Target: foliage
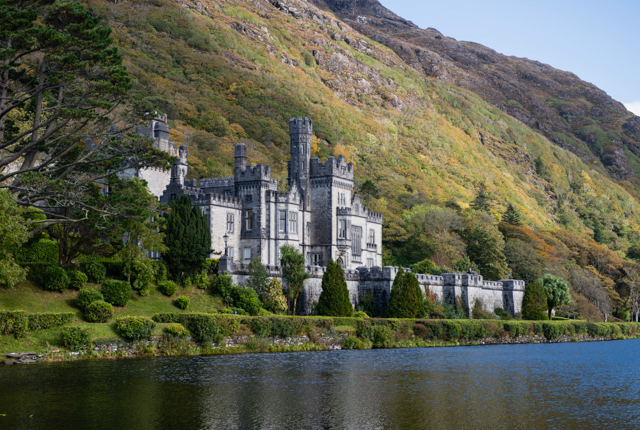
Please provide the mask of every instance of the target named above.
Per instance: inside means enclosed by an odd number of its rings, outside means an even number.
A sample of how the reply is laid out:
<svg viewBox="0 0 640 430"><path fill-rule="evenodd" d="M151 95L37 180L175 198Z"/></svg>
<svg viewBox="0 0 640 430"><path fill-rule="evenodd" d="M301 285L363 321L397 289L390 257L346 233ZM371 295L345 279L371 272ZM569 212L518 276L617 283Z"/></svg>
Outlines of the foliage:
<svg viewBox="0 0 640 430"><path fill-rule="evenodd" d="M190 333L182 324L177 323L173 323L163 329L163 333L167 336L173 338L183 338L188 337Z"/></svg>
<svg viewBox="0 0 640 430"><path fill-rule="evenodd" d="M322 291L314 311L319 315L330 316L339 316L350 317L353 313L353 307L349 299L349 293L345 279L344 272L341 266L330 259L322 278Z"/></svg>
<svg viewBox="0 0 640 430"><path fill-rule="evenodd" d="M49 265L44 267L42 272L39 276L40 281L44 289L50 291L62 292L66 291L69 286L70 280L65 269L57 265Z"/></svg>
<svg viewBox="0 0 640 430"><path fill-rule="evenodd" d="M180 309L184 310L188 308L190 301L189 297L185 296L178 296L175 301L175 305Z"/></svg>
<svg viewBox="0 0 640 430"><path fill-rule="evenodd" d="M484 212L477 212L470 215L462 232L462 237L467 245L467 253L470 259L475 262L485 279L496 281L507 278L507 266L506 259L503 252L504 248L504 239L502 234L498 229L492 217Z"/></svg>
<svg viewBox="0 0 640 430"><path fill-rule="evenodd" d="M209 287L210 294L221 297L224 303L228 305L233 305L233 297L231 296L231 292L233 288L233 283L232 279L230 275L226 273L219 273Z"/></svg>
<svg viewBox="0 0 640 430"><path fill-rule="evenodd" d="M113 305L122 307L126 305L131 298L131 286L127 281L107 280L102 283L101 293L102 292L105 301Z"/></svg>
<svg viewBox="0 0 640 430"><path fill-rule="evenodd" d="M88 280L88 276L82 272L78 270L71 270L67 272L69 280L69 288L73 289L78 290L82 289L86 284Z"/></svg>
<svg viewBox="0 0 640 430"><path fill-rule="evenodd" d="M152 260L146 257L142 257L126 261L124 269L126 277L130 280L132 289L139 292L142 295L147 295L151 285L155 279L155 268Z"/></svg>
<svg viewBox="0 0 640 430"><path fill-rule="evenodd" d="M250 315L254 316L259 314L261 308L260 304L260 300L256 291L251 288L245 287L236 287L231 289L231 296L233 301L233 305L246 311Z"/></svg>
<svg viewBox="0 0 640 430"><path fill-rule="evenodd" d="M167 250L162 255L171 274L177 279L191 276L201 270L208 256L211 252L211 242L210 233L205 216L197 205L192 206L191 198L187 195L182 195L172 202L171 209L166 216L166 234L165 243Z"/></svg>
<svg viewBox="0 0 640 430"><path fill-rule="evenodd" d="M88 277L91 282L96 283L102 283L106 276L106 270L105 266L94 258L92 258L84 263L84 270Z"/></svg>
<svg viewBox="0 0 640 430"><path fill-rule="evenodd" d="M194 275L193 281L197 288L202 289L207 289L209 285L209 279L206 271L202 270Z"/></svg>
<svg viewBox="0 0 640 430"><path fill-rule="evenodd" d="M417 279L411 272L405 272L401 267L394 280L391 291L387 312L388 318L421 318L425 316L424 302L424 298Z"/></svg>
<svg viewBox="0 0 640 430"><path fill-rule="evenodd" d="M61 336L63 346L69 350L73 351L77 351L83 348L90 347L91 343L91 328L84 326L75 326L71 327L66 327L62 329Z"/></svg>
<svg viewBox="0 0 640 430"><path fill-rule="evenodd" d="M287 309L287 302L285 298L281 281L276 278L271 278L267 284L263 294L260 295L260 300L264 309L276 314L284 314Z"/></svg>
<svg viewBox="0 0 640 430"><path fill-rule="evenodd" d="M482 275L476 263L472 262L466 254L462 258L458 260L454 263L452 268L454 272L461 273L466 273L470 269L480 275Z"/></svg>
<svg viewBox="0 0 640 430"><path fill-rule="evenodd" d="M0 335L13 334L15 338L25 337L29 327L29 315L24 311L16 311L0 310Z"/></svg>
<svg viewBox="0 0 640 430"><path fill-rule="evenodd" d="M246 286L253 289L260 295L262 295L266 289L269 281L268 273L262 264L259 257L254 259L249 263L248 267L248 271L249 277L245 283L245 287Z"/></svg>
<svg viewBox="0 0 640 430"><path fill-rule="evenodd" d="M140 316L126 316L128 317L117 318L116 321L115 331L122 337L128 340L137 340L149 338L153 332L154 328L156 327L156 323L151 318Z"/></svg>
<svg viewBox="0 0 640 430"><path fill-rule="evenodd" d="M177 291L178 287L176 283L172 281L168 280L164 281L159 284L158 289L161 293L169 297L173 296Z"/></svg>
<svg viewBox="0 0 640 430"><path fill-rule="evenodd" d="M111 304L103 300L96 300L87 305L85 309L83 314L85 319L89 322L93 322L102 323L106 322L114 316L114 312L113 308Z"/></svg>
<svg viewBox="0 0 640 430"><path fill-rule="evenodd" d="M369 317L366 312L362 311L356 311L353 313L353 317L356 318L367 318Z"/></svg>
<svg viewBox="0 0 640 430"><path fill-rule="evenodd" d="M233 334L237 329L239 325L237 320L235 320L211 314L191 313L183 314L158 314L153 316L153 320L160 323L164 323L168 322L175 323L179 323L186 327L192 335L195 341L201 344L207 344L212 342L217 343L221 342L224 337Z"/></svg>
<svg viewBox="0 0 640 430"><path fill-rule="evenodd" d="M411 266L411 269L413 273L423 274L438 275L442 273L440 269L437 265L427 258Z"/></svg>
<svg viewBox="0 0 640 430"><path fill-rule="evenodd" d="M370 294L368 294L361 297L360 298L357 309L360 311L364 312L369 316L375 318L380 316L380 310L376 300L374 296Z"/></svg>
<svg viewBox="0 0 640 430"><path fill-rule="evenodd" d="M63 313L34 313L28 314L28 329L31 331L49 329L70 323L75 315L70 312L65 312Z"/></svg>
<svg viewBox="0 0 640 430"><path fill-rule="evenodd" d="M538 280L526 285L522 306L522 317L526 320L544 320L548 319L544 312L547 310L547 298L542 283Z"/></svg>
<svg viewBox="0 0 640 430"><path fill-rule="evenodd" d="M547 298L548 318L551 319L553 310L554 308L571 302L571 297L567 283L561 278L546 273L542 279L543 290Z"/></svg>
<svg viewBox="0 0 640 430"><path fill-rule="evenodd" d="M93 288L82 288L78 293L76 300L76 306L82 310L86 310L88 305L96 301L103 301L104 298L101 292Z"/></svg>
<svg viewBox="0 0 640 430"><path fill-rule="evenodd" d="M27 239L27 231L22 216L23 210L19 208L12 196L8 191L0 189L0 286L5 286L12 287L26 278L26 271L17 264L16 264L11 250L21 246ZM2 170L0 170L0 177L2 174Z"/></svg>
<svg viewBox="0 0 640 430"><path fill-rule="evenodd" d="M518 239L509 239L505 242L504 253L508 265L511 270L511 279L515 279L524 280L526 284L532 283L543 276L544 265L544 261L530 244Z"/></svg>
<svg viewBox="0 0 640 430"><path fill-rule="evenodd" d="M472 319L492 319L493 317L490 313L485 310L482 301L477 298L476 297L473 304L471 313ZM545 304L546 306L546 301Z"/></svg>
<svg viewBox="0 0 640 430"><path fill-rule="evenodd" d="M509 203L505 212L502 217L502 221L512 225L519 226L523 225L520 213L516 210L512 203Z"/></svg>
<svg viewBox="0 0 640 430"><path fill-rule="evenodd" d="M41 263L56 264L59 260L59 251L57 242L49 239L42 238L32 243L31 240L22 247L15 250L15 258L17 262L21 264L30 263Z"/></svg>
<svg viewBox="0 0 640 430"><path fill-rule="evenodd" d="M292 245L286 244L280 248L280 263L282 268L283 278L286 283L285 288L286 295L289 301L289 309L292 315L295 315L297 300L303 287L304 282L309 276L305 269L305 258L298 248Z"/></svg>

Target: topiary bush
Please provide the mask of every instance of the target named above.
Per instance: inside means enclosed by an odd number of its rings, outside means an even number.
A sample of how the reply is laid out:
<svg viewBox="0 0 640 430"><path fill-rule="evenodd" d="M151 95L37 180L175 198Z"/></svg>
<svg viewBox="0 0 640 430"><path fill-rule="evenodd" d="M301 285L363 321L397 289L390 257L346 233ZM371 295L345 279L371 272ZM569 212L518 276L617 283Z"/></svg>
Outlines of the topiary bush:
<svg viewBox="0 0 640 430"><path fill-rule="evenodd" d="M43 288L49 291L63 292L67 290L70 281L68 276L65 270L61 266L55 265L50 265L44 267L42 272L39 277Z"/></svg>
<svg viewBox="0 0 640 430"><path fill-rule="evenodd" d="M165 334L165 337L178 338L184 338L190 335L189 331L180 323L173 323L163 329L163 333Z"/></svg>
<svg viewBox="0 0 640 430"><path fill-rule="evenodd" d="M158 288L161 293L165 295L170 297L174 295L179 287L172 281L168 280L166 281L161 282Z"/></svg>
<svg viewBox="0 0 640 430"><path fill-rule="evenodd" d="M86 284L88 280L88 276L80 271L78 270L71 270L67 272L69 279L69 288L73 289L78 290L82 289Z"/></svg>
<svg viewBox="0 0 640 430"><path fill-rule="evenodd" d="M74 326L72 327L67 327L63 328L61 333L62 343L64 347L68 349L73 351L77 351L82 348L89 347L91 343L91 330L89 327L81 326Z"/></svg>
<svg viewBox="0 0 640 430"><path fill-rule="evenodd" d="M114 317L114 313L112 305L102 300L98 300L89 304L85 309L83 314L85 319L89 322L94 322L103 323Z"/></svg>
<svg viewBox="0 0 640 430"><path fill-rule="evenodd" d="M256 316L259 312L261 308L261 303L258 295L255 290L248 287L237 287L232 289L231 293L233 300L234 306L244 309L249 315Z"/></svg>
<svg viewBox="0 0 640 430"><path fill-rule="evenodd" d="M147 317L137 316L128 316L116 319L116 333L128 340L139 340L145 338L149 338L156 326L156 323L151 319Z"/></svg>
<svg viewBox="0 0 640 430"><path fill-rule="evenodd" d="M96 283L102 283L106 276L106 270L105 266L101 263L94 260L90 260L84 264L84 271L87 275L90 281Z"/></svg>
<svg viewBox="0 0 640 430"><path fill-rule="evenodd" d="M107 280L102 283L102 288L101 290L105 301L113 305L123 307L125 306L131 298L131 287L129 283L125 281L111 280Z"/></svg>
<svg viewBox="0 0 640 430"><path fill-rule="evenodd" d="M56 241L48 239L40 239L40 240L25 246L20 247L14 251L15 260L20 264L36 263L57 264L59 260L59 255L58 244Z"/></svg>
<svg viewBox="0 0 640 430"><path fill-rule="evenodd" d="M52 328L67 324L71 322L74 316L74 312L67 312L63 313L36 313L28 315L28 328L30 331L37 330L43 330Z"/></svg>
<svg viewBox="0 0 640 430"><path fill-rule="evenodd" d="M129 263L125 264L125 274L130 276L132 289L139 292L143 296L148 295L150 286L155 278L155 268L153 264L153 261L147 258L136 259Z"/></svg>
<svg viewBox="0 0 640 430"><path fill-rule="evenodd" d="M190 301L189 297L185 296L180 296L176 299L175 303L176 307L183 310L187 309L190 303Z"/></svg>
<svg viewBox="0 0 640 430"><path fill-rule="evenodd" d="M322 291L315 309L316 314L325 316L350 317L353 313L353 308L349 298L349 293L345 279L343 270L341 266L330 259L322 279Z"/></svg>
<svg viewBox="0 0 640 430"><path fill-rule="evenodd" d="M85 310L89 304L99 300L105 300L102 294L97 290L93 288L84 288L79 291L76 300L76 306L82 310Z"/></svg>

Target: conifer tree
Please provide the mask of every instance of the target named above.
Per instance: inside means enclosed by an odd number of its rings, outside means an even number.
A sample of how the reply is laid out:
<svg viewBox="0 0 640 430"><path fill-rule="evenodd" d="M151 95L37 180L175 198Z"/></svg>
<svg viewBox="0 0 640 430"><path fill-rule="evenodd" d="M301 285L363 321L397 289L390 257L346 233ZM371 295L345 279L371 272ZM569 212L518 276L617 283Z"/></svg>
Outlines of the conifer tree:
<svg viewBox="0 0 640 430"><path fill-rule="evenodd" d="M510 202L507 208L502 217L502 221L503 221L511 225L517 226L521 226L523 225L520 214Z"/></svg>
<svg viewBox="0 0 640 430"><path fill-rule="evenodd" d="M322 278L322 291L316 309L317 315L343 317L348 317L353 315L353 308L349 299L349 295L342 267L331 259Z"/></svg>
<svg viewBox="0 0 640 430"><path fill-rule="evenodd" d="M165 245L169 248L162 256L174 278L182 279L186 276L190 276L201 269L211 251L211 243L210 232L203 214L198 205L192 206L190 196L182 195L172 203L171 210L167 215Z"/></svg>
<svg viewBox="0 0 640 430"><path fill-rule="evenodd" d="M387 312L388 318L423 318L425 315L424 298L417 279L411 272L405 272L400 268L392 286Z"/></svg>
<svg viewBox="0 0 640 430"><path fill-rule="evenodd" d="M524 320L543 320L547 319L545 313L547 310L547 298L542 285L539 280L527 285L525 291L522 304L522 316Z"/></svg>

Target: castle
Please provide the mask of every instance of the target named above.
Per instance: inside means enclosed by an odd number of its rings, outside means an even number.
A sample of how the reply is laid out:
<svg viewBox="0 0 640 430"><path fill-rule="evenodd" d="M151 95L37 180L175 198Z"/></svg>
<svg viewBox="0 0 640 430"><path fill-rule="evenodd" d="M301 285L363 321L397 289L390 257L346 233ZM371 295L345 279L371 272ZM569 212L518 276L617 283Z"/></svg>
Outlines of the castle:
<svg viewBox="0 0 640 430"><path fill-rule="evenodd" d="M385 308L398 267L382 267L382 215L365 209L354 187L354 164L346 162L344 156L330 157L323 163L317 158L311 158L312 119L306 118L293 118L289 121L290 149L291 158L288 164L288 191L279 193L276 180L272 179L270 166L248 164L247 146L241 143L235 146L234 177L194 180L186 179L188 168L188 148L183 145L176 151L174 143L169 141L169 129L166 116L152 120L149 127L138 128L137 132L154 139L154 146L178 156L170 172L147 170L127 172L128 176L138 176L148 181L150 191L165 205L181 195L188 195L201 209L208 220L213 250L225 252L220 259L220 270L231 274L235 283L243 283L248 276L247 264L258 257L272 277L283 277L279 265L279 249L286 244L296 246L307 258L307 270L310 274L300 298L303 313L309 313L321 292L321 279L329 259L338 262L344 269L351 302L355 306L365 294L373 295L380 306ZM475 274L445 274L438 276L417 274L418 282L440 298L450 301L458 299L470 309L478 298L489 312L499 307L513 314L520 312L525 282L514 280L490 282Z"/></svg>

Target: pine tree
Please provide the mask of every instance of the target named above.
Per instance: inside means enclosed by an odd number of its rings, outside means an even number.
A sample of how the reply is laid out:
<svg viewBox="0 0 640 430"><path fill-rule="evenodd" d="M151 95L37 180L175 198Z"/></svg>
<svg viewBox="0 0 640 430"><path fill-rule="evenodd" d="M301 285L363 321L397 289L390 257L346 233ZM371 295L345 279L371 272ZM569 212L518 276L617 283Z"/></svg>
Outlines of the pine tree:
<svg viewBox="0 0 640 430"><path fill-rule="evenodd" d="M175 278L182 279L186 276L190 276L201 269L211 251L211 243L210 232L203 214L198 205L192 206L190 196L182 195L172 203L171 210L167 216L165 245L169 248L162 256L166 262L170 272Z"/></svg>
<svg viewBox="0 0 640 430"><path fill-rule="evenodd" d="M353 315L353 308L349 299L349 294L342 267L331 259L322 278L322 292L315 310L319 315L341 317L348 317Z"/></svg>
<svg viewBox="0 0 640 430"><path fill-rule="evenodd" d="M505 279L508 273L508 268L504 251L505 242L502 234L494 223L495 220L489 215L479 211L475 216L468 221L465 229L461 232L461 236L467 245L467 254L471 260L476 264L485 279L495 281Z"/></svg>
<svg viewBox="0 0 640 430"><path fill-rule="evenodd" d="M424 298L417 279L411 272L405 272L400 268L392 286L387 312L388 318L423 318L425 315Z"/></svg>
<svg viewBox="0 0 640 430"><path fill-rule="evenodd" d="M536 281L527 285L525 291L522 304L522 316L524 320L543 320L547 319L545 314L547 310L547 298L542 285L539 281Z"/></svg>
<svg viewBox="0 0 640 430"><path fill-rule="evenodd" d="M523 225L520 214L510 202L507 208L502 217L502 221L512 225L519 226Z"/></svg>

